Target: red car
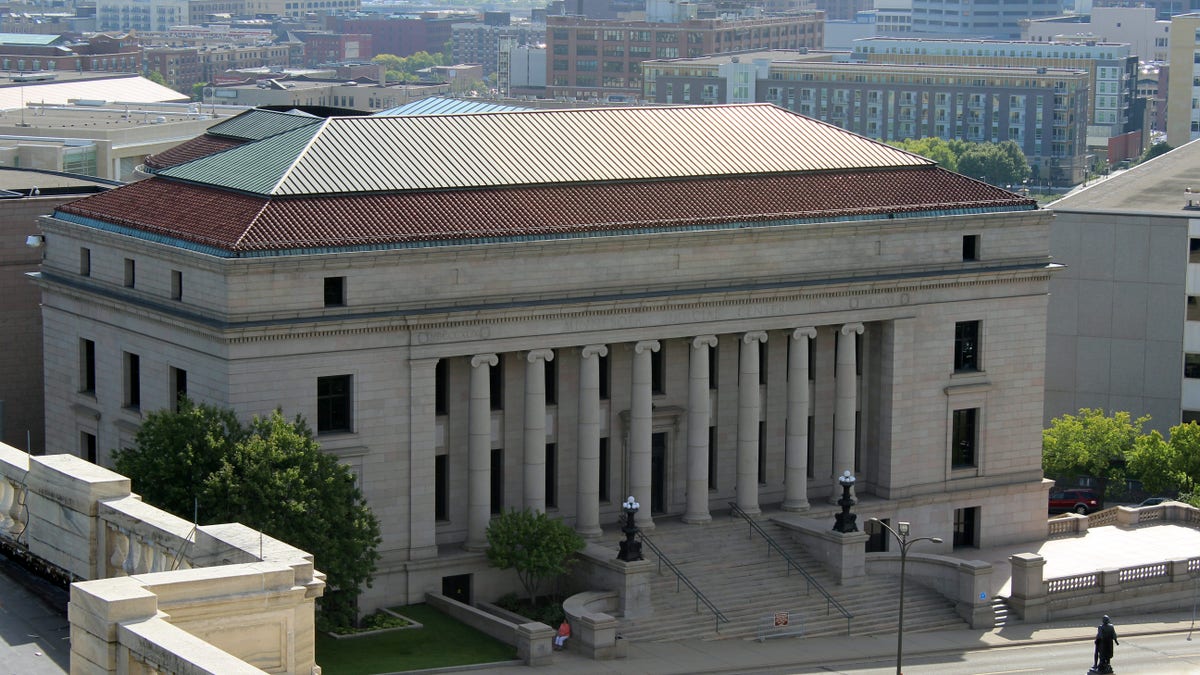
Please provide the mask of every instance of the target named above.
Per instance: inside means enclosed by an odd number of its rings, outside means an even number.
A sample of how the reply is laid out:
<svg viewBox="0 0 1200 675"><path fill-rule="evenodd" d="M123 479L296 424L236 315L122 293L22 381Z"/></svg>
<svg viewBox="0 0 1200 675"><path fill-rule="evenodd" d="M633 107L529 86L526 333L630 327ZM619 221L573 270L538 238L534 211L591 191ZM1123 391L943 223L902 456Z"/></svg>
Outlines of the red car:
<svg viewBox="0 0 1200 675"><path fill-rule="evenodd" d="M1073 488L1061 490L1056 489L1049 494L1049 513L1073 512L1081 514L1088 514L1103 509L1103 500L1098 493L1091 489L1081 488Z"/></svg>

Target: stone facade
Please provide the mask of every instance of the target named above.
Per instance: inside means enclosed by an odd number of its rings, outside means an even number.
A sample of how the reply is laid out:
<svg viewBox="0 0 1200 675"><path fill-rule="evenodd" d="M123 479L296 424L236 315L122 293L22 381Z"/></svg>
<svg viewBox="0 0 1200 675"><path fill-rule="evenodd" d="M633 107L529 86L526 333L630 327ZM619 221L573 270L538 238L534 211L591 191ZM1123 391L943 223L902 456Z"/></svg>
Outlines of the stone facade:
<svg viewBox="0 0 1200 675"><path fill-rule="evenodd" d="M1045 527L1040 441L1048 282L1049 214L1039 211L978 209L709 229L649 230L589 238L530 237L429 246L222 258L53 216L41 222L50 245L41 271L45 319L48 444L76 448L86 433L96 437L100 464L130 441L145 411L170 406L183 370L188 396L254 416L279 408L310 420L323 447L353 468L383 528L382 562L361 609L420 600L458 575L472 575L471 595L492 598L513 582L488 567L481 551L489 515L502 507L546 510L592 538L617 520L623 498L633 494L643 505L639 523L676 515L700 524L733 499L750 514L772 504L803 513L813 502L834 498L835 476L854 470L858 495L874 495L880 514L899 513L921 532L945 538L945 546L991 546L1041 537ZM95 387L81 386L81 341L93 344ZM90 277L80 278L79 248L92 249ZM130 403L131 377L137 380L137 402Z"/></svg>

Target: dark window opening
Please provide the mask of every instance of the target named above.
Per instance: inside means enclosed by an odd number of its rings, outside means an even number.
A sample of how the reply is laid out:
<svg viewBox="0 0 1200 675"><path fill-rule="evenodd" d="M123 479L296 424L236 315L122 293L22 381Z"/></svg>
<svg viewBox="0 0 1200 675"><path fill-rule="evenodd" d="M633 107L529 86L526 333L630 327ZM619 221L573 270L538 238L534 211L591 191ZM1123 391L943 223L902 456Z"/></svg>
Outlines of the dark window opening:
<svg viewBox="0 0 1200 675"><path fill-rule="evenodd" d="M81 456L94 465L97 461L97 440L96 435L86 432L81 432Z"/></svg>
<svg viewBox="0 0 1200 675"><path fill-rule="evenodd" d="M765 422L760 421L758 425L758 484L765 485L767 481L766 460L766 449L765 426Z"/></svg>
<svg viewBox="0 0 1200 675"><path fill-rule="evenodd" d="M599 398L602 400L608 400L610 396L611 375L609 358L606 354L598 357L599 361L598 365L599 373Z"/></svg>
<svg viewBox="0 0 1200 675"><path fill-rule="evenodd" d="M341 432L351 432L351 375L346 375L322 377L317 378L317 401L318 407L317 421L318 433Z"/></svg>
<svg viewBox="0 0 1200 675"><path fill-rule="evenodd" d="M139 355L130 353L124 353L125 371L125 406L129 408L140 408L140 359Z"/></svg>
<svg viewBox="0 0 1200 675"><path fill-rule="evenodd" d="M446 415L448 408L448 368L446 359L439 359L435 367L435 415Z"/></svg>
<svg viewBox="0 0 1200 675"><path fill-rule="evenodd" d="M89 248L81 247L80 250L80 274L84 276L90 276L91 272L91 252Z"/></svg>
<svg viewBox="0 0 1200 675"><path fill-rule="evenodd" d="M599 450L599 501L603 503L611 502L611 498L609 485L610 481L610 461L609 438L605 437L600 439Z"/></svg>
<svg viewBox="0 0 1200 675"><path fill-rule="evenodd" d="M490 510L492 514L498 514L502 512L504 501L504 452L502 448L498 448L491 451L490 483Z"/></svg>
<svg viewBox="0 0 1200 675"><path fill-rule="evenodd" d="M718 489L717 482L717 460L718 456L717 451L717 428L714 426L710 426L708 432L709 437L708 458L708 489L714 491Z"/></svg>
<svg viewBox="0 0 1200 675"><path fill-rule="evenodd" d="M174 300L182 300L183 287L182 272L177 270L171 270L171 298Z"/></svg>
<svg viewBox="0 0 1200 675"><path fill-rule="evenodd" d="M179 368L169 367L169 387L172 394L172 398L170 408L173 412L178 411L180 402L187 397L187 371Z"/></svg>
<svg viewBox="0 0 1200 675"><path fill-rule="evenodd" d="M490 409L494 411L504 410L504 371L503 373L504 362L503 355L497 355L497 365L489 367L489 387Z"/></svg>
<svg viewBox="0 0 1200 675"><path fill-rule="evenodd" d="M665 394L664 367L664 359L665 345L661 345L659 351L650 351L651 361L651 388L653 394Z"/></svg>
<svg viewBox="0 0 1200 675"><path fill-rule="evenodd" d="M545 401L546 405L557 405L557 395L558 369L556 360L549 360L545 362L544 373L545 385Z"/></svg>
<svg viewBox="0 0 1200 675"><path fill-rule="evenodd" d="M767 382L768 347L768 343L760 343L758 351L758 356L759 384L764 386Z"/></svg>
<svg viewBox="0 0 1200 675"><path fill-rule="evenodd" d="M340 306L344 306L346 301L345 290L345 277L324 277L324 305L327 307Z"/></svg>
<svg viewBox="0 0 1200 675"><path fill-rule="evenodd" d="M719 357L718 356L718 347L711 347L709 351L708 373L709 379L709 390L715 390L718 388Z"/></svg>
<svg viewBox="0 0 1200 675"><path fill-rule="evenodd" d="M557 447L555 443L550 443L546 445L545 454L545 503L547 509L557 508L558 504Z"/></svg>
<svg viewBox="0 0 1200 675"><path fill-rule="evenodd" d="M435 455L435 520L440 521L445 521L449 519L448 514L448 500L449 496L448 473L448 454Z"/></svg>
<svg viewBox="0 0 1200 675"><path fill-rule="evenodd" d="M80 392L95 394L96 384L96 367L95 342L91 340L81 339L80 344Z"/></svg>
<svg viewBox="0 0 1200 675"><path fill-rule="evenodd" d="M1188 353L1185 356L1184 377L1191 379L1200 379L1200 354Z"/></svg>
<svg viewBox="0 0 1200 675"><path fill-rule="evenodd" d="M124 285L132 289L135 285L136 278L135 269L135 260L127 258L124 261Z"/></svg>
<svg viewBox="0 0 1200 675"><path fill-rule="evenodd" d="M962 241L962 259L965 261L974 261L979 259L979 247L980 239L979 235L964 235Z"/></svg>
<svg viewBox="0 0 1200 675"><path fill-rule="evenodd" d="M979 370L978 349L980 325L980 321L967 321L955 323L955 337L954 368L955 372L970 372Z"/></svg>
<svg viewBox="0 0 1200 675"><path fill-rule="evenodd" d="M972 467L976 465L977 425L977 417L978 409L964 409L953 411L952 450L952 467L957 468Z"/></svg>

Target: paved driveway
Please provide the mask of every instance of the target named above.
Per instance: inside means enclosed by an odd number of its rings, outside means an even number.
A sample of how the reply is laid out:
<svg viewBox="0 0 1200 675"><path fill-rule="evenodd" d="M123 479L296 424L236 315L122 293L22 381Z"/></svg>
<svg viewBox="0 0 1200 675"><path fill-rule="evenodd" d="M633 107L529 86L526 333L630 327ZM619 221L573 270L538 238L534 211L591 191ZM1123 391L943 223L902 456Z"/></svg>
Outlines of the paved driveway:
<svg viewBox="0 0 1200 675"><path fill-rule="evenodd" d="M67 593L32 576L6 558L0 555L0 675L57 675L69 672L69 626L66 614Z"/></svg>

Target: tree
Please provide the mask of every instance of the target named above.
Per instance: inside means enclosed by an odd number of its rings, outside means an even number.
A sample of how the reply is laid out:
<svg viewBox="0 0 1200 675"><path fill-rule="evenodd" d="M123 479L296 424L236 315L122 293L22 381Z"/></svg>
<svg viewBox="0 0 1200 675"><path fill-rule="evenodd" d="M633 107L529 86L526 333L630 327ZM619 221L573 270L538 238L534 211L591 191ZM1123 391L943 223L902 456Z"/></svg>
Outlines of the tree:
<svg viewBox="0 0 1200 675"><path fill-rule="evenodd" d="M919 139L908 139L891 143L895 147L921 156L936 162L942 167L950 171L957 171L958 154L950 143L940 138L934 137L926 137Z"/></svg>
<svg viewBox="0 0 1200 675"><path fill-rule="evenodd" d="M1146 490L1155 493L1175 492L1194 493L1200 478L1200 426L1193 422L1173 426L1169 431L1169 438L1165 439L1157 430L1139 438L1128 458L1128 467L1131 475L1138 477Z"/></svg>
<svg viewBox="0 0 1200 675"><path fill-rule="evenodd" d="M584 548L584 541L574 530L558 519L552 519L542 512L533 512L527 508L522 511L511 509L491 521L486 533L488 543L487 558L492 566L502 569L515 569L531 603L536 605L538 588L545 579L563 574L567 571L570 557Z"/></svg>
<svg viewBox="0 0 1200 675"><path fill-rule="evenodd" d="M145 75L146 79L163 86L168 86L166 79L160 71L156 70L151 70Z"/></svg>
<svg viewBox="0 0 1200 675"><path fill-rule="evenodd" d="M1140 159L1140 161L1146 161L1168 152L1175 148L1164 141L1152 144L1150 147L1145 150Z"/></svg>
<svg viewBox="0 0 1200 675"><path fill-rule="evenodd" d="M1043 431L1043 471L1048 476L1069 478L1089 476L1099 479L1102 494L1108 482L1123 481L1125 460L1133 449L1149 416L1132 419L1128 412L1114 412L1110 417L1099 409L1082 408L1077 415L1064 415L1053 420L1048 428Z"/></svg>
<svg viewBox="0 0 1200 675"><path fill-rule="evenodd" d="M992 185L1018 185L1030 176L1030 169L1027 161L1019 146L1014 141L1005 141L1001 143L984 143L974 144L958 157L957 171L967 176L978 177Z"/></svg>
<svg viewBox="0 0 1200 675"><path fill-rule="evenodd" d="M209 86L207 82L200 82L192 85L192 98L197 101L204 102L204 89Z"/></svg>
<svg viewBox="0 0 1200 675"><path fill-rule="evenodd" d="M313 554L316 567L327 574L328 588L318 604L321 629L351 625L356 617L355 601L363 585L369 586L378 558L379 526L349 470L322 451L302 417L287 421L280 410L242 426L232 411L182 400L178 412L160 411L149 413L135 438L134 446L114 453L116 469L128 477L146 501L190 520L197 505L200 525L236 521Z"/></svg>

